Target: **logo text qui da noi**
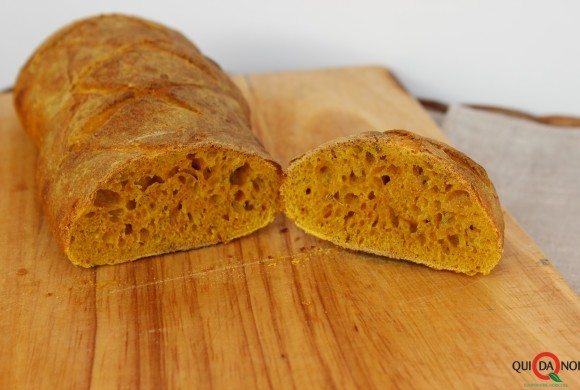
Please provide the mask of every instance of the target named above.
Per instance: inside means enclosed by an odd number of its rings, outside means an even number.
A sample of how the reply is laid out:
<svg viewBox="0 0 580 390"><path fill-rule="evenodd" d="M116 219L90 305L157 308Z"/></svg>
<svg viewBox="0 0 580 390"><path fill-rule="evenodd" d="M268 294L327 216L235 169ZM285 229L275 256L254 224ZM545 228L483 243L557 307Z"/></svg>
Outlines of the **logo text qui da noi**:
<svg viewBox="0 0 580 390"><path fill-rule="evenodd" d="M543 352L536 355L532 361L526 360L517 360L512 362L512 369L517 372L520 373L527 371L533 371L534 375L541 380L560 383L564 381L560 377L560 371L580 371L580 361L561 361L554 353L548 352Z"/></svg>

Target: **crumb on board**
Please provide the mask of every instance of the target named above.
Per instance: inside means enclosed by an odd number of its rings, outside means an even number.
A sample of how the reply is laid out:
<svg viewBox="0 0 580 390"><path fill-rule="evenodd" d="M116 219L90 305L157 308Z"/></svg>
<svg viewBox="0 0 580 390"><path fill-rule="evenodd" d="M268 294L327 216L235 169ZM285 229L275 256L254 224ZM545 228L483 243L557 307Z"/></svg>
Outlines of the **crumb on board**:
<svg viewBox="0 0 580 390"><path fill-rule="evenodd" d="M300 253L294 254L296 255L291 256L291 262L293 265L297 265L301 263L306 260L310 260L313 256L322 255L328 255L333 251L329 248L318 248L315 246L311 246L310 248L304 247L300 247Z"/></svg>
<svg viewBox="0 0 580 390"><path fill-rule="evenodd" d="M268 267L273 267L277 266L280 261L285 261L289 260L291 265L298 265L308 260L312 260L313 256L327 255L331 253L333 249L322 247L318 247L314 245L304 246L296 250L296 253L288 255L269 255L261 259L245 264L253 264L257 262L261 263Z"/></svg>

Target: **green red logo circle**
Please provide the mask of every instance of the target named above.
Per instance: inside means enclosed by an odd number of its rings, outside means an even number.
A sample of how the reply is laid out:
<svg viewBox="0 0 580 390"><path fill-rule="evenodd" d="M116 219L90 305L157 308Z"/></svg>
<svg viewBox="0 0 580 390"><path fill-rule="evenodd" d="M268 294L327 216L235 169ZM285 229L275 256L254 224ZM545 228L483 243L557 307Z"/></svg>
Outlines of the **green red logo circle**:
<svg viewBox="0 0 580 390"><path fill-rule="evenodd" d="M548 380L552 379L550 376L542 374L538 369L538 363L542 357L547 357L551 358L554 362L554 374L559 374L561 366L560 361L557 356L553 353L549 352L543 352L536 355L532 363L532 368L535 375L539 378L543 380Z"/></svg>

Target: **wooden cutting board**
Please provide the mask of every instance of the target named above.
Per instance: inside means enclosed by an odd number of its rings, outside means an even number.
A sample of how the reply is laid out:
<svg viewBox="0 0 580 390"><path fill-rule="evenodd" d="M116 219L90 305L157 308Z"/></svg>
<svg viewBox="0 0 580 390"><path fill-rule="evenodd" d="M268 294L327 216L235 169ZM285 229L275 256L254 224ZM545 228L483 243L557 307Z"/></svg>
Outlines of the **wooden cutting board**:
<svg viewBox="0 0 580 390"><path fill-rule="evenodd" d="M8 94L0 95L0 359L0 388L98 388L277 388L460 388L488 387L517 388L529 383L547 383L528 371L514 372L513 361L531 361L539 352L551 351L563 361L580 361L580 300L541 252L507 213L505 256L491 275L471 277L395 260L343 250L304 234L283 216L257 233L224 245L145 259L132 263L87 270L72 266L57 247L35 198L34 178L35 148L19 126ZM291 73L239 76L234 78L252 105L254 130L274 157L285 166L290 158L336 136L376 129L404 128L442 140L444 136L416 101L407 94L385 68L360 68ZM580 371L560 371L559 376L569 387L580 384Z"/></svg>

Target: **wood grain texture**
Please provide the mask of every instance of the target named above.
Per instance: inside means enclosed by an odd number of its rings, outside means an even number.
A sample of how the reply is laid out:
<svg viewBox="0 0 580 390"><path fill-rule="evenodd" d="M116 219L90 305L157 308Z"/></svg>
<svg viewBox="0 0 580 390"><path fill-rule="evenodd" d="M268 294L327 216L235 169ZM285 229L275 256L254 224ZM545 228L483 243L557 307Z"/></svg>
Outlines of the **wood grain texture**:
<svg viewBox="0 0 580 390"><path fill-rule="evenodd" d="M224 245L145 259L137 262L86 270L72 266L59 250L35 199L33 184L35 149L14 118L9 94L0 95L0 181L2 185L0 215L0 388L394 388L515 388L540 381L530 372L515 373L511 367L513 360L531 360L538 352L551 351L566 360L580 360L580 300L520 227L506 213L506 252L498 267L487 277L473 277L433 270L414 264L347 251L306 235L281 215L273 224L252 235ZM337 136L372 129L405 128L442 140L440 131L414 99L405 93L384 68L360 68L234 77L251 104L254 129L269 151L282 163L312 147ZM580 383L580 372L560 372L560 378L572 388Z"/></svg>

